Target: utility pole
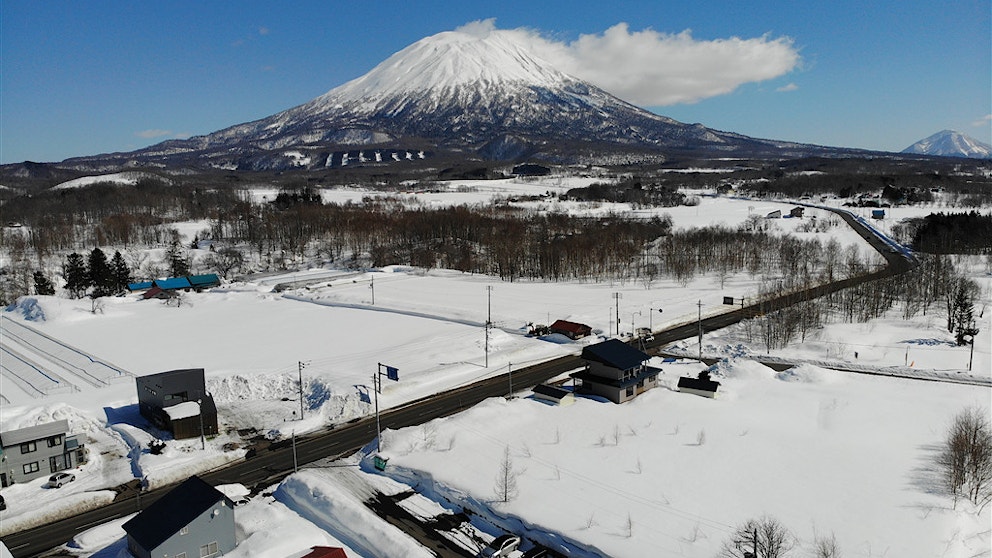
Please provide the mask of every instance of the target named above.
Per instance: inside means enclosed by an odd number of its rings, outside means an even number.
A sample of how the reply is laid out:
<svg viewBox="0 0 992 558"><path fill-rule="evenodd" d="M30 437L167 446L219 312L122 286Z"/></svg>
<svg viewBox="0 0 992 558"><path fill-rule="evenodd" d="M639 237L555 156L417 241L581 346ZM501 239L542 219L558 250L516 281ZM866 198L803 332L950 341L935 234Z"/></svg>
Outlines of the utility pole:
<svg viewBox="0 0 992 558"><path fill-rule="evenodd" d="M373 273L370 277L371 283L370 281L371 297L371 305L375 305L374 292L374 275Z"/></svg>
<svg viewBox="0 0 992 558"><path fill-rule="evenodd" d="M491 293L494 288L490 285L486 285L487 293L487 318L485 326L485 367L488 368L489 337L489 332L492 324L491 317Z"/></svg>
<svg viewBox="0 0 992 558"><path fill-rule="evenodd" d="M302 371L308 364L298 360L299 384L299 390L300 412L300 420L303 420L304 414L303 392L303 388Z"/></svg>
<svg viewBox="0 0 992 558"><path fill-rule="evenodd" d="M701 361L702 353L702 346L703 332L701 320L701 308L702 304L700 299L697 304L698 306L698 337L699 351L698 356Z"/></svg>
<svg viewBox="0 0 992 558"><path fill-rule="evenodd" d="M198 405L199 423L200 427L201 439L201 450L205 450L205 440L203 419L202 408L202 400L198 399L196 402Z"/></svg>
<svg viewBox="0 0 992 558"><path fill-rule="evenodd" d="M512 366L509 361L507 365L508 371L508 376L509 386L508 399L512 399L513 395L512 372Z"/></svg>
<svg viewBox="0 0 992 558"><path fill-rule="evenodd" d="M293 453L294 473L298 472L298 465L297 452L296 443L295 428L292 432L292 449Z"/></svg>
<svg viewBox="0 0 992 558"><path fill-rule="evenodd" d="M616 313L616 333L618 337L620 334L620 323L619 300L622 298L622 294L618 292L614 292L612 295L615 301Z"/></svg>

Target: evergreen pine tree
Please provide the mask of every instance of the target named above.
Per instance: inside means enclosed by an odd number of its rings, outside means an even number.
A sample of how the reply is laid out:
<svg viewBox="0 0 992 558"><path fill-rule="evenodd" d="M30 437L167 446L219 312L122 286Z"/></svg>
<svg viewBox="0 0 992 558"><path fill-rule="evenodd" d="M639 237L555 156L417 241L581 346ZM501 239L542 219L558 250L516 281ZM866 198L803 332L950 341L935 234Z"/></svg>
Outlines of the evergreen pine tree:
<svg viewBox="0 0 992 558"><path fill-rule="evenodd" d="M86 291L90 284L89 274L83 256L75 252L67 256L66 262L63 265L63 277L66 283L65 288L69 293L71 298L80 298L85 295Z"/></svg>
<svg viewBox="0 0 992 558"><path fill-rule="evenodd" d="M122 294L127 291L127 287L131 280L130 269L119 251L115 251L114 255L111 261L110 265L113 278L113 294Z"/></svg>
<svg viewBox="0 0 992 558"><path fill-rule="evenodd" d="M52 283L42 271L38 270L33 273L35 292L38 295L55 295L55 290L54 286Z"/></svg>
<svg viewBox="0 0 992 558"><path fill-rule="evenodd" d="M91 296L96 297L107 296L113 294L114 290L114 276L105 254L100 248L94 248L89 255L88 268L90 283L94 288Z"/></svg>
<svg viewBox="0 0 992 558"><path fill-rule="evenodd" d="M166 265L168 266L171 277L183 277L189 275L190 270L187 255L177 238L173 240L166 252Z"/></svg>

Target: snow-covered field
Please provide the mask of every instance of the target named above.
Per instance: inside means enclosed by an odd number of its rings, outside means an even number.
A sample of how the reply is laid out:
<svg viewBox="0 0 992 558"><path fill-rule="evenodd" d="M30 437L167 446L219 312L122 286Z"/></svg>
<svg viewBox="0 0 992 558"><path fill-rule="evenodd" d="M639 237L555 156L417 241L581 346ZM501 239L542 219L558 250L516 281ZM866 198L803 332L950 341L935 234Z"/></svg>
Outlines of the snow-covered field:
<svg viewBox="0 0 992 558"><path fill-rule="evenodd" d="M965 548L988 551L988 510L981 518L963 509L952 511L923 473L949 419L966 404L989 405L989 388L848 375L807 366L783 378L746 360L724 366L726 394L714 402L658 388L626 406L583 399L570 408L553 408L529 399L493 400L458 416L437 421L431 446L419 428L388 434L389 474L428 488L428 496L458 496L523 534L557 533L582 548L615 556L712 555L734 524L762 513L774 514L808 544L815 534L835 533L847 556L974 555ZM23 303L4 315L136 375L202 366L219 407L222 430L248 428L274 436L310 431L372 413L369 387L380 362L400 369L399 382L384 381L379 405L389 407L527 364L581 350L582 344L524 337L528 324L565 319L586 323L603 336L615 335L618 292L621 333L648 326L658 329L726 310L721 298L755 295L761 279L738 274L724 283L705 276L684 287L665 279L644 283L502 283L489 276L393 267L357 273L305 270L187 295L179 308L132 297L109 299L97 314L88 302L36 296L43 319L25 320ZM2 489L9 509L0 513L0 533L14 532L37 520L55 502L113 497L107 489L137 477L156 487L243 456L235 432L213 438L202 451L198 441L170 441L165 455L151 456L146 445L155 436L137 415L135 387L131 380L94 385L65 372L70 389L42 396L0 377L0 420L6 430L66 417L73 432L86 432L92 460L77 472L78 481L57 491L42 489L40 481ZM967 350L954 346L940 319L932 316L907 322L894 318L856 325L830 325L806 342L775 354L821 362L855 362L868 366L901 366L967 373ZM263 533L265 513L281 526L302 523L313 545L334 537L363 555L393 555L320 514L343 503L334 477L309 472L291 477L272 496L238 508L244 556L286 556L288 543ZM664 209L678 227L737 222L791 205L702 196L699 206ZM447 193L417 195L428 203L466 203L464 196L528 195L577 185L550 180L526 183L497 182L449 184ZM506 505L491 503L496 460L507 445L520 469L521 497ZM992 311L982 315L972 374L992 376ZM743 337L734 328L705 336L703 351L714 356L739 351ZM861 238L841 224L818 237L860 246ZM632 211L630 207L570 203L559 208L571 212ZM701 365L665 364L667 383ZM312 278L310 285L275 294L272 285ZM297 378L302 371L306 413L300 421ZM794 232L801 219L774 220L783 232ZM496 326L486 343L484 326L489 312ZM324 196L361 196L377 194L338 190ZM181 229L190 237L203 227L197 222ZM41 365L58 367L43 355L34 355ZM980 276L987 302L990 278Z"/></svg>

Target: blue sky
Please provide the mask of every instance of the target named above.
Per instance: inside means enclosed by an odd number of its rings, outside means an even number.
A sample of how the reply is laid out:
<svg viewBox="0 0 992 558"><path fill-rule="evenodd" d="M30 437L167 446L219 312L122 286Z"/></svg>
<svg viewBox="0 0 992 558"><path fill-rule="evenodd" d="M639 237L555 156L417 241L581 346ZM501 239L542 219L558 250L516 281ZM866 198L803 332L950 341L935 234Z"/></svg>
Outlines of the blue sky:
<svg viewBox="0 0 992 558"><path fill-rule="evenodd" d="M550 41L570 45L584 36L596 43L607 30L625 22L628 40L645 31L660 44L689 29L696 45L726 44L733 36L754 43L785 45L799 56L797 62L774 77L745 80L728 93L703 95L691 102L645 107L675 119L754 136L827 145L897 151L941 129L954 129L992 144L992 0L968 0L940 3L928 0L803 2L545 1L474 1L286 2L90 2L5 0L0 5L0 162L55 161L70 157L137 149L166 139L208 133L235 124L258 119L305 102L368 71L391 54L426 36L494 17L498 29L528 28ZM706 63L691 59L683 65L711 68ZM739 66L750 64L742 50Z"/></svg>

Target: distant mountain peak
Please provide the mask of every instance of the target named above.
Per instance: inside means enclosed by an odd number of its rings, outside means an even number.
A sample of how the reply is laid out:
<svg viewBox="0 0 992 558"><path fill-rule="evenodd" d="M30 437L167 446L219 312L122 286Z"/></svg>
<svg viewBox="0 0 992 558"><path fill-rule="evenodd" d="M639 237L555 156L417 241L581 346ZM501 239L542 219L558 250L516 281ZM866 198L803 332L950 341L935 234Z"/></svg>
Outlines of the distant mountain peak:
<svg viewBox="0 0 992 558"><path fill-rule="evenodd" d="M902 153L918 154L940 156L978 158L992 158L992 146L986 144L957 131L945 129L919 141L906 148Z"/></svg>
<svg viewBox="0 0 992 558"><path fill-rule="evenodd" d="M394 54L366 74L330 91L315 101L340 101L367 102L373 99L429 91L441 91L464 86L489 86L514 83L525 83L532 86L558 87L563 83L575 80L556 70L547 62L537 57L507 31L493 30L482 36L459 31L448 31L424 38Z"/></svg>

